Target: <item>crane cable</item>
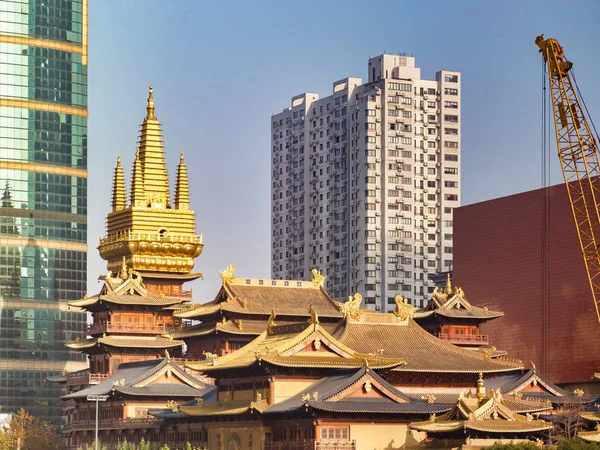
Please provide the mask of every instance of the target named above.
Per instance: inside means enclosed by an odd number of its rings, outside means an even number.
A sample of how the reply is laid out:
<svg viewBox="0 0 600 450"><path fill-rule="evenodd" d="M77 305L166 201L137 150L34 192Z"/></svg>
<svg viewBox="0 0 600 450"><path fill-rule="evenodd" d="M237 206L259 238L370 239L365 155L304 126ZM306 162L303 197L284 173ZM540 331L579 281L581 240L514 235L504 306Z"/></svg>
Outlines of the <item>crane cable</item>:
<svg viewBox="0 0 600 450"><path fill-rule="evenodd" d="M575 88L580 101L583 105L588 123L590 124L596 135L596 145L600 144L600 139L596 128L588 109L583 96L582 96L577 83L574 70L572 67L570 71L572 77Z"/></svg>
<svg viewBox="0 0 600 450"><path fill-rule="evenodd" d="M548 265L550 214L550 202L548 189L550 182L550 153L549 144L550 140L549 135L551 127L550 124L550 112L547 102L548 97L547 82L547 67L544 59L542 56L542 106L541 149L541 200L540 255L541 309L541 369L547 371L548 326L549 318L549 282Z"/></svg>

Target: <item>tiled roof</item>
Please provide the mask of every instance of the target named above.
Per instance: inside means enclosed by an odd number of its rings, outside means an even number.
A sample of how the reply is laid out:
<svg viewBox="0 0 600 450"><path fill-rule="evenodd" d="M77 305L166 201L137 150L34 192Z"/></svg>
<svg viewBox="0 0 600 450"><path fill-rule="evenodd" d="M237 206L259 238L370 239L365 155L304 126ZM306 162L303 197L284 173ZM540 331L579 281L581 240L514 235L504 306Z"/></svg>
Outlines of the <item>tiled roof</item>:
<svg viewBox="0 0 600 450"><path fill-rule="evenodd" d="M595 430L591 431L582 431L578 432L577 437L587 442L596 442L600 443L600 430Z"/></svg>
<svg viewBox="0 0 600 450"><path fill-rule="evenodd" d="M489 395L480 400L474 397L461 394L455 406L448 412L440 416L432 415L428 421L414 422L410 424L410 428L430 433L446 433L466 429L490 433L512 433L539 432L553 428L553 423L535 419L528 412L526 416L517 413L510 408L510 404L504 400L504 396L499 392L491 391ZM547 403L545 411L552 409L552 405Z"/></svg>
<svg viewBox="0 0 600 450"><path fill-rule="evenodd" d="M364 312L359 321L349 321L334 335L338 340L356 351L363 354L374 353L381 348L385 357L405 359L406 364L393 370L418 372L489 373L511 371L524 368L522 362L502 359L491 359L478 352L460 348L433 336L410 319L405 323L395 323L392 314L372 313ZM390 316L390 320L384 321L382 316Z"/></svg>
<svg viewBox="0 0 600 450"><path fill-rule="evenodd" d="M182 310L176 313L176 317L185 318L198 318L214 314L221 310L242 315L260 315L268 317L273 310L279 317L308 317L308 306L312 305L320 317L335 318L341 318L342 314L339 309L339 304L328 295L324 288L316 286L312 282L306 281L255 279L236 278L225 283L219 293L213 301L202 305L197 305L190 309Z"/></svg>
<svg viewBox="0 0 600 450"><path fill-rule="evenodd" d="M111 336L113 335L99 338L94 338L66 343L65 346L72 349L79 350L92 347L99 344L120 348L151 348L164 349L182 346L184 342L180 340L175 340L167 338L151 336L153 337L141 336L137 337L127 336Z"/></svg>
<svg viewBox="0 0 600 450"><path fill-rule="evenodd" d="M262 412L267 408L268 404L265 399L257 402L246 400L232 400L222 403L219 402L206 404L197 404L197 406L179 406L179 412L186 416L197 417L207 417L229 415L240 415L252 411Z"/></svg>
<svg viewBox="0 0 600 450"><path fill-rule="evenodd" d="M391 385L372 370L364 367L353 374L343 373L327 377L312 384L299 393L282 402L273 405L266 410L265 414L285 413L306 408L306 407L321 411L345 413L412 414L424 414L439 413L450 410L453 404L431 403L423 400L411 398ZM378 397L359 397L347 395L363 388L367 382L371 383L369 389L376 390L382 395ZM315 400L311 394L317 392L319 397ZM304 393L308 394L309 400L303 400Z"/></svg>
<svg viewBox="0 0 600 450"><path fill-rule="evenodd" d="M207 397L211 395L215 387L204 383L191 374L186 372L170 359L159 359L155 360L141 361L130 363L124 363L120 365L118 370L100 383L62 397L63 400L84 398L90 395L113 395L117 393L136 396L185 397ZM153 383L154 380L169 374L180 381L176 383Z"/></svg>
<svg viewBox="0 0 600 450"><path fill-rule="evenodd" d="M300 324L274 326L270 335L267 330L242 348L223 356L210 359L204 362L191 362L186 365L195 370L206 372L211 372L249 367L257 364L271 364L281 366L292 367L349 368L361 367L366 361L375 367L396 367L403 364L403 358L382 357L374 354L370 355L364 355L357 352L337 340L318 324L310 323L298 323Z"/></svg>
<svg viewBox="0 0 600 450"><path fill-rule="evenodd" d="M491 311L484 307L480 307L474 306L467 300L463 290L452 286L449 280L444 291L439 291L437 287L426 307L416 312L414 318L416 321L438 315L449 318L453 318L483 320L490 320L496 318L501 317L505 314L500 311Z"/></svg>

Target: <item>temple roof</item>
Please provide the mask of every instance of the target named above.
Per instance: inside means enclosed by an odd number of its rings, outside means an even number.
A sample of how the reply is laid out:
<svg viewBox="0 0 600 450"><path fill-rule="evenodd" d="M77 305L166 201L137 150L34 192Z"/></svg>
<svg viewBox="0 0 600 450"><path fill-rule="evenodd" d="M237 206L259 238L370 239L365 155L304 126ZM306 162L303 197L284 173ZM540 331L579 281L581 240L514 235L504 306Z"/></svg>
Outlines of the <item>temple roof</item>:
<svg viewBox="0 0 600 450"><path fill-rule="evenodd" d="M386 314L363 311L358 320L346 319L343 327L339 327L334 336L343 344L362 354L373 354L382 349L384 355L389 358L403 358L407 363L395 368L394 371L457 373L487 373L511 371L524 368L522 362L518 360L499 358L494 359L482 353L460 348L433 336L422 328L410 318L401 322L395 314Z"/></svg>
<svg viewBox="0 0 600 450"><path fill-rule="evenodd" d="M459 287L453 287L448 276L447 285L442 292L436 287L432 297L425 308L416 311L414 318L416 321L437 315L449 318L462 319L474 319L478 321L489 320L503 316L505 314L500 311L491 311L484 307L483 308L474 306L467 300L463 290Z"/></svg>
<svg viewBox="0 0 600 450"><path fill-rule="evenodd" d="M331 298L320 283L316 281L278 280L247 278L238 278L233 276L233 270L230 265L230 275L224 275L222 287L213 301L199 305L194 305L190 308L176 312L175 317L183 318L198 319L221 312L227 312L250 316L255 315L268 317L273 310L278 316L308 317L307 306L312 305L321 318L341 318L340 304Z"/></svg>
<svg viewBox="0 0 600 450"><path fill-rule="evenodd" d="M305 408L323 411L344 413L415 414L429 414L447 411L452 407L452 403L443 404L412 398L397 389L368 367L363 367L353 374L344 373L326 377L312 384L299 393L286 400L271 406L266 410L265 414L283 413Z"/></svg>
<svg viewBox="0 0 600 450"><path fill-rule="evenodd" d="M462 392L454 407L448 412L439 416L433 415L426 421L410 423L410 428L416 430L434 434L439 433L463 432L463 430L470 430L491 433L523 433L544 431L552 428L552 423L536 419L529 413L523 415L516 413L504 399L503 394L498 391L490 390L489 394L485 394L485 389L482 378L480 378L481 388L475 396ZM549 402L543 410L548 410L553 407Z"/></svg>
<svg viewBox="0 0 600 450"><path fill-rule="evenodd" d="M69 342L64 345L67 347L76 350L80 350L93 347L100 344L112 347L121 348L140 348L167 349L184 345L184 341L180 340L175 340L167 338L153 336L149 337L145 336L138 336L134 337L128 336L115 336L114 335L97 338L90 338L84 340Z"/></svg>
<svg viewBox="0 0 600 450"><path fill-rule="evenodd" d="M360 368L366 363L375 368L388 368L397 367L405 363L401 357L390 358L374 354L362 354L345 345L337 340L320 325L318 317L314 309L309 322L284 325L275 325L276 315L273 313L267 324L267 330L245 346L231 353L219 357L208 353L204 362L191 362L186 365L195 370L211 373L217 371L250 367L256 365L271 365L283 367L324 368Z"/></svg>
<svg viewBox="0 0 600 450"><path fill-rule="evenodd" d="M90 395L113 395L117 393L134 396L171 397L209 397L216 387L204 383L192 375L186 372L170 359L166 358L158 360L141 361L121 364L116 372L98 384L62 397L63 400L84 398Z"/></svg>
<svg viewBox="0 0 600 450"><path fill-rule="evenodd" d="M170 307L176 305L180 305L188 300L180 297L167 297L160 295L149 293L143 283L142 277L139 273L131 271L125 264L125 259L123 261L121 273L114 277L110 271L104 278L104 284L99 294L81 299L67 302L69 306L78 307L88 311L98 311L106 308L103 304L147 306L161 308Z"/></svg>

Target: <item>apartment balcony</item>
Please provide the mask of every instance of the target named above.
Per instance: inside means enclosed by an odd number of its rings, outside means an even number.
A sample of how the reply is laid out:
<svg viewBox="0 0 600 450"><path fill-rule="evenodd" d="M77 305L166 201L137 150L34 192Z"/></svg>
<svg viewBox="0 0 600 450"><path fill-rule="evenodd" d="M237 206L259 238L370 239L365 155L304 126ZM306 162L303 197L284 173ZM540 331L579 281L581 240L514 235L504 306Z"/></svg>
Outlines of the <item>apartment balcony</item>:
<svg viewBox="0 0 600 450"><path fill-rule="evenodd" d="M98 429L101 430L126 429L138 429L159 428L159 421L155 418L127 418L123 419L104 419L98 421ZM64 432L68 432L82 430L95 430L95 420L81 420L79 421L74 421L64 425Z"/></svg>
<svg viewBox="0 0 600 450"><path fill-rule="evenodd" d="M67 386L90 385L99 383L108 377L111 374L105 373L94 373L92 374L87 371L82 372L81 371L67 374L67 378L66 382Z"/></svg>
<svg viewBox="0 0 600 450"><path fill-rule="evenodd" d="M107 332L124 333L155 334L163 334L167 332L167 327L163 324L149 325L142 323L109 323L96 323L86 326L85 333L91 335L103 333Z"/></svg>
<svg viewBox="0 0 600 450"><path fill-rule="evenodd" d="M441 333L437 335L439 339L447 341L453 344L460 345L489 345L489 340L487 335L459 334L451 334Z"/></svg>
<svg viewBox="0 0 600 450"><path fill-rule="evenodd" d="M265 442L264 445L263 450L356 450L356 445L355 441L323 441L317 442L313 440L299 440L297 441L275 442Z"/></svg>

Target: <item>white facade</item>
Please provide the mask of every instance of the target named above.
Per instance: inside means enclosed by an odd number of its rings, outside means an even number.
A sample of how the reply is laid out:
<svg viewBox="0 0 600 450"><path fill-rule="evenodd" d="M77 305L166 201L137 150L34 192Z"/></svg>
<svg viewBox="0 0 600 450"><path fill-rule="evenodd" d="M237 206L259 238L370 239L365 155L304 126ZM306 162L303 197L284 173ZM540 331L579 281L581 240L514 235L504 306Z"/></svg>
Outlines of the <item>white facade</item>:
<svg viewBox="0 0 600 450"><path fill-rule="evenodd" d="M364 85L359 78L347 78L333 83L333 95L320 99L317 94L305 93L292 98L291 107L272 117L272 277L278 279L309 279L311 269L316 268L327 277L326 286L329 293L339 301L356 292L363 294L365 306L384 311L395 308L394 297L399 293L417 307L423 305L434 287L427 275L449 270L452 263L452 210L460 205L460 73L450 71L438 71L435 81L423 80L412 56L382 55L369 60L369 80Z"/></svg>

